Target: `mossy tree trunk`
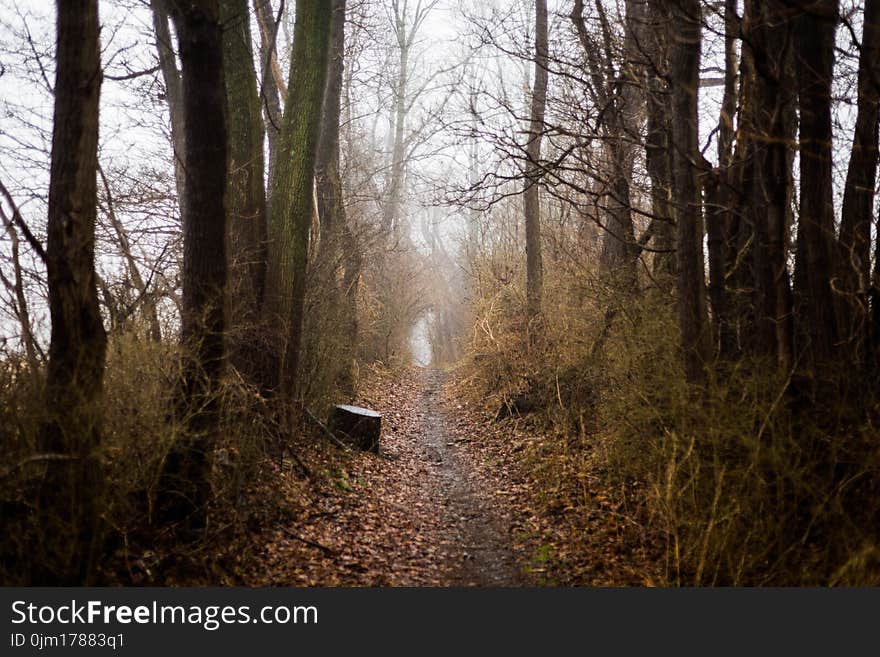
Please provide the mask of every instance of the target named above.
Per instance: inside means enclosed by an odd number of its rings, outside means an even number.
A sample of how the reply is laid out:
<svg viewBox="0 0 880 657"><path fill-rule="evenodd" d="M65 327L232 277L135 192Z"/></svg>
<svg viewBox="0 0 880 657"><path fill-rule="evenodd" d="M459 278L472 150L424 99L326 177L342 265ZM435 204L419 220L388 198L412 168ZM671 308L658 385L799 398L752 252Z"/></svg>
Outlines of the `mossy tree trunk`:
<svg viewBox="0 0 880 657"><path fill-rule="evenodd" d="M264 180L263 125L255 71L247 0L220 0L220 16L223 27L223 59L226 90L228 150L227 174L228 252L229 283L227 293L230 363L239 370L248 381L258 383L262 372L259 339L260 332L259 323L265 283L267 227L266 222L266 200Z"/></svg>
<svg viewBox="0 0 880 657"><path fill-rule="evenodd" d="M335 294L334 305L337 316L343 319L341 350L339 357L337 381L341 390L350 397L354 395L354 383L352 373L353 360L356 356L358 326L356 297L361 258L356 236L349 225L345 210L340 169L340 133L341 99L344 75L346 0L333 0L333 13L330 30L330 51L323 105L322 122L315 166L317 201L322 235L320 257L331 280L323 281ZM337 284L337 271L341 265L342 271L341 285Z"/></svg>
<svg viewBox="0 0 880 657"><path fill-rule="evenodd" d="M264 317L274 335L273 348L277 361L273 370L276 380L272 382L283 399L295 399L302 332L311 221L313 210L313 187L315 159L327 71L332 0L297 0L293 45L288 86L288 93L270 189L268 262Z"/></svg>

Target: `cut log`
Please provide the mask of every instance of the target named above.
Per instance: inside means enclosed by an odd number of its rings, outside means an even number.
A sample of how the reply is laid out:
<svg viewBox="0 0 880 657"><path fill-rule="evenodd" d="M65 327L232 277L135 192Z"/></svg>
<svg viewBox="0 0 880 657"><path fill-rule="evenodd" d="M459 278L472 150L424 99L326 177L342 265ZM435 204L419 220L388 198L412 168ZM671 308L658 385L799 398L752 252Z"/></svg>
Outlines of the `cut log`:
<svg viewBox="0 0 880 657"><path fill-rule="evenodd" d="M381 428L381 415L375 411L357 406L343 405L336 405L332 410L328 422L329 430L341 439L361 449L378 453Z"/></svg>

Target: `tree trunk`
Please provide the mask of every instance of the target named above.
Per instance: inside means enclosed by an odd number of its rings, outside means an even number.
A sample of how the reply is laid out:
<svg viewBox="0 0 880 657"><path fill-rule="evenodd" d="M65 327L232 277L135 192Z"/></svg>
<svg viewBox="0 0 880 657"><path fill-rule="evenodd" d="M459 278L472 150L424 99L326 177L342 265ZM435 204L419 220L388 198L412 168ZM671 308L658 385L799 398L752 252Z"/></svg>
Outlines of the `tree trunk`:
<svg viewBox="0 0 880 657"><path fill-rule="evenodd" d="M260 36L260 51L261 71L260 98L268 144L268 181L273 180L275 163L282 122L282 111L278 76L273 73L278 68L276 52L277 48L277 31L275 21L272 13L270 0L253 0Z"/></svg>
<svg viewBox="0 0 880 657"><path fill-rule="evenodd" d="M48 213L48 239L46 253L51 332L46 388L47 421L40 437L40 451L68 456L70 459L49 461L38 499L39 536L32 575L33 584L88 585L100 543L99 500L102 494L100 440L106 336L98 306L94 260L97 184L96 180L100 89L102 80L97 0L84 0L78 3L58 2L56 76Z"/></svg>
<svg viewBox="0 0 880 657"><path fill-rule="evenodd" d="M347 396L354 396L354 380L352 368L357 348L357 282L360 271L360 256L356 239L348 224L344 205L340 169L340 130L341 98L344 75L346 0L333 0L333 15L330 28L330 51L327 78L323 102L322 123L316 157L315 171L318 209L322 235L320 258L329 265L329 280L320 282L335 294L334 301L345 324L342 330L346 346L339 355L338 385ZM341 287L336 281L340 264L342 269Z"/></svg>
<svg viewBox="0 0 880 657"><path fill-rule="evenodd" d="M530 323L539 317L541 312L543 289L543 275L539 186L541 145L544 128L544 119L548 81L548 16L546 0L536 0L534 85L532 92L529 133L529 140L526 146L527 164L528 169L525 183L524 204L527 268L527 316Z"/></svg>
<svg viewBox="0 0 880 657"><path fill-rule="evenodd" d="M182 215L186 195L184 166L185 148L185 121L182 96L183 94L180 73L177 66L169 24L169 3L174 0L150 0L154 30L156 37L156 45L160 69L165 87L166 98L169 110L178 206Z"/></svg>
<svg viewBox="0 0 880 657"><path fill-rule="evenodd" d="M743 60L745 92L741 118L746 154L742 170L743 216L752 229L754 237L749 256L754 285L752 297L752 320L746 332L746 342L757 356L773 358L783 370L792 364L791 305L787 260L789 245L788 208L791 196L790 159L787 144L793 139L795 127L785 91L793 87L789 73L791 32L788 11L782 3L750 0L746 4L744 31L747 37Z"/></svg>
<svg viewBox="0 0 880 657"><path fill-rule="evenodd" d="M699 0L681 0L672 7L672 44L670 60L670 71L673 117L672 121L674 186L673 199L676 214L677 274L678 308L686 378L689 383L699 384L705 381L704 367L708 359L708 336L706 330L706 300L702 243L702 225L701 196L696 163L701 161L698 139L698 113L697 108L701 43L700 27L701 23Z"/></svg>
<svg viewBox="0 0 880 657"><path fill-rule="evenodd" d="M639 137L639 119L643 97L638 72L644 65L643 45L645 34L644 26L646 18L644 0L626 0L624 47L621 71L615 80L607 81L614 84L613 95L613 109L607 113L607 133L611 163L611 192L606 205L607 224L604 236L601 262L604 270L625 289L632 290L636 287L636 266L637 262L635 232L632 214L631 188L635 157L635 144ZM608 62L609 66L613 68L613 62Z"/></svg>
<svg viewBox="0 0 880 657"><path fill-rule="evenodd" d="M880 0L865 0L863 33L858 76L858 110L844 193L840 229L840 287L845 301L840 305L842 338L850 343L850 352L855 364L864 365L867 354L865 350L870 334L868 326L868 291L871 287L871 228L878 161L878 122L880 106Z"/></svg>
<svg viewBox="0 0 880 657"><path fill-rule="evenodd" d="M185 520L194 528L202 525L209 492L207 454L213 443L219 412L217 392L225 364L224 323L226 272L226 181L227 139L225 123L225 89L222 61L222 33L217 0L200 0L176 4L172 14L177 32L182 70L183 105L186 129L185 169L187 194L182 216L184 248L183 272L183 301L181 313L181 341L184 351L183 378L183 409L190 433L185 444L175 446L166 460L158 503L162 520L169 521Z"/></svg>
<svg viewBox="0 0 880 657"><path fill-rule="evenodd" d="M265 282L267 229L266 222L266 201L264 181L263 128L253 57L247 0L221 0L220 7L223 31L223 55L227 110L228 155L227 176L228 248L229 284L227 290L230 335L229 354L231 362L249 381L257 382L262 372L258 328Z"/></svg>
<svg viewBox="0 0 880 657"><path fill-rule="evenodd" d="M394 92L393 121L393 136L391 170L383 211L383 227L387 235L392 238L395 246L403 237L400 212L402 201L406 162L405 153L405 126L407 115L407 97L409 70L409 54L413 33L406 30L405 16L396 11L395 19L397 23L396 30L398 43L399 67L398 76Z"/></svg>
<svg viewBox="0 0 880 657"><path fill-rule="evenodd" d="M829 362L834 352L838 334L835 313L835 301L831 286L833 249L835 236L832 183L832 156L831 87L834 57L834 39L837 16L837 0L820 0L798 17L795 31L798 89L800 112L800 209L794 281L799 350L807 367Z"/></svg>
<svg viewBox="0 0 880 657"><path fill-rule="evenodd" d="M732 188L733 165L734 116L736 112L737 62L737 35L739 28L736 13L736 0L725 0L725 11L724 88L718 126L717 148L718 166L712 177L710 188L713 193L707 195L706 203L709 282L709 298L712 310L713 326L712 340L715 353L730 359L735 353L735 338L731 313L731 302L727 282L727 263L731 261L731 247L727 228L730 224L731 214L736 211L733 206L735 194Z"/></svg>
<svg viewBox="0 0 880 657"><path fill-rule="evenodd" d="M270 209L270 232L265 314L268 325L280 330L274 347L280 357L277 385L282 396L291 400L296 394L299 355L302 332L309 236L313 209L313 184L315 157L319 134L321 109L327 73L330 25L332 14L331 0L297 0L293 48L285 113L280 137L278 156L271 184Z"/></svg>
<svg viewBox="0 0 880 657"><path fill-rule="evenodd" d="M339 136L341 96L344 68L344 37L346 0L332 0L333 10L330 31L330 54L327 78L323 102L322 123L316 155L315 172L319 215L322 234L332 237L340 222L344 221L342 199L342 186L339 168L340 147Z"/></svg>
<svg viewBox="0 0 880 657"><path fill-rule="evenodd" d="M341 434L344 440L361 449L378 453L381 430L381 415L373 410L356 406L342 405L336 405L332 410L328 422L328 427L333 434Z"/></svg>
<svg viewBox="0 0 880 657"><path fill-rule="evenodd" d="M651 182L651 208L656 222L654 246L657 251L654 257L653 270L655 275L673 276L675 272L675 241L674 214L671 204L672 172L671 115L669 91L661 75L667 71L669 18L660 2L649 2L647 27L645 34L649 64L646 68L646 97L647 131L645 145L646 168Z"/></svg>

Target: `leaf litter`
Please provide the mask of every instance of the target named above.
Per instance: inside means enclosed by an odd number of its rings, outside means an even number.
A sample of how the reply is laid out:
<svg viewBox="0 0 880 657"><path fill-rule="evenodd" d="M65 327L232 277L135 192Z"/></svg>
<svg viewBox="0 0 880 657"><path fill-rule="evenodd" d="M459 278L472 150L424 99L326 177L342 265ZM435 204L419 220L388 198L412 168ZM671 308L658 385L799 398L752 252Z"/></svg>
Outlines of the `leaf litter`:
<svg viewBox="0 0 880 657"><path fill-rule="evenodd" d="M236 583L252 586L486 586L569 585L649 585L662 580L657 538L644 534L635 514L627 512L627 495L636 501L639 494L612 489L600 475L598 463L593 471L563 473L551 487L541 465L541 446L556 438L542 433L538 425L515 417L498 423L480 400L469 399L460 381L439 369L412 368L396 375L376 369L369 376L358 403L383 414L380 454L343 450L317 436L305 436L291 448L310 469L307 475L291 461L274 462L267 473L265 499L276 505L248 537L249 547L235 558Z"/></svg>

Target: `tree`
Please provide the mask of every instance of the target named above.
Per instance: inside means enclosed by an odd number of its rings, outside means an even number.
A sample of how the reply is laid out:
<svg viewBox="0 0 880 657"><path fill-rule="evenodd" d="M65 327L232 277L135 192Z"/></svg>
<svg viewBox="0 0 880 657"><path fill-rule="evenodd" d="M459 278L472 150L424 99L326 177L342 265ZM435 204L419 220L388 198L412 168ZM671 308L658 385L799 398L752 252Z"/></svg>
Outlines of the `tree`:
<svg viewBox="0 0 880 657"><path fill-rule="evenodd" d="M327 73L332 0L297 0L287 100L270 189L268 264L264 316L267 323L275 332L273 348L278 360L278 367L273 367L274 385L284 399L295 399L302 333L310 228L313 209L313 182L315 158L320 126L320 117Z"/></svg>
<svg viewBox="0 0 880 657"><path fill-rule="evenodd" d="M357 282L361 268L359 246L346 216L340 168L340 133L341 101L345 64L345 38L346 0L333 0L333 13L330 29L330 51L321 122L320 136L316 154L315 177L317 204L321 229L321 245L320 254L330 279L319 282L334 292L333 302L345 309L340 315L346 319L343 334L345 348L340 356L339 376L341 388L350 396L354 396L354 385L351 368L357 342ZM341 287L336 284L337 263L340 259L343 271Z"/></svg>
<svg viewBox="0 0 880 657"><path fill-rule="evenodd" d="M227 190L229 283L227 292L230 336L229 347L230 362L250 381L256 381L262 372L257 335L265 283L267 229L264 175L263 138L264 134L255 71L247 0L220 0L220 17L223 27L223 59L227 113L226 127L228 138Z"/></svg>
<svg viewBox="0 0 880 657"><path fill-rule="evenodd" d="M178 206L182 212L185 202L185 172L183 166L185 154L185 119L183 105L183 95L181 79L175 56L169 23L169 3L174 0L150 0L159 66L165 88L165 94L169 110L176 185L178 197Z"/></svg>
<svg viewBox="0 0 880 657"><path fill-rule="evenodd" d="M661 2L647 2L645 37L645 47L649 62L645 67L646 87L646 118L645 163L651 186L651 212L656 223L654 244L656 252L653 270L659 274L665 274L668 281L675 272L675 242L673 212L670 202L672 183L671 112L669 89L664 79L668 66L669 18Z"/></svg>
<svg viewBox="0 0 880 657"><path fill-rule="evenodd" d="M49 196L46 259L50 311L52 324L46 384L46 407L50 413L40 439L42 451L60 456L49 462L39 495L41 542L35 556L34 584L88 584L100 538L97 500L101 497L100 433L106 336L99 310L95 278L94 253L97 198L97 158L100 89L102 80L97 0L86 0L77 3L57 2L56 79Z"/></svg>
<svg viewBox="0 0 880 657"><path fill-rule="evenodd" d="M393 15L393 29L397 47L398 61L398 71L394 89L392 158L390 175L383 207L383 229L398 242L403 236L400 213L402 202L407 160L407 136L405 131L407 116L412 106L412 100L409 96L409 89L412 63L411 58L415 41L423 24L438 0L418 0L411 18L408 14L408 0L391 0Z"/></svg>
<svg viewBox="0 0 880 657"><path fill-rule="evenodd" d="M602 30L602 46L590 37L583 16L583 0L575 0L571 15L587 60L590 84L586 86L595 107L599 108L599 123L609 164L607 179L600 182L604 219L601 262L604 271L618 278L625 288L634 288L636 280L635 231L632 215L631 187L636 150L635 146L642 98L640 71L643 67L645 8L643 0L626 0L625 5L623 56L615 57L612 45L611 28L602 0L595 3ZM604 52L604 60L599 56Z"/></svg>
<svg viewBox="0 0 880 657"><path fill-rule="evenodd" d="M341 97L344 68L345 17L346 5L345 0L332 0L333 15L331 20L329 65L322 107L320 136L316 153L315 173L318 208L322 234L330 236L336 231L344 220L344 208L342 202L342 186L339 168L340 151L339 136Z"/></svg>
<svg viewBox="0 0 880 657"><path fill-rule="evenodd" d="M878 120L880 116L880 0L866 0L864 7L863 35L859 60L857 114L852 150L850 155L842 206L839 244L840 282L841 292L844 296L840 321L843 339L854 342L851 352L857 363L864 364L866 340L868 332L868 291L871 287L871 228L878 161ZM876 331L880 317L880 300L875 299L873 305L875 310L874 325Z"/></svg>
<svg viewBox="0 0 880 657"><path fill-rule="evenodd" d="M277 25L272 16L270 0L253 0L260 37L260 56L261 66L260 89L260 100L263 113L268 145L268 180L273 180L273 170L282 121L281 97L286 90L277 59Z"/></svg>
<svg viewBox="0 0 880 657"><path fill-rule="evenodd" d="M528 170L524 186L524 205L527 269L527 315L530 322L538 318L541 312L543 289L543 270L541 244L540 198L539 191L541 143L544 130L544 119L548 81L548 21L546 0L536 0L535 9L535 37L534 82L532 91L530 116L526 149Z"/></svg>
<svg viewBox="0 0 880 657"><path fill-rule="evenodd" d="M672 44L670 56L670 73L672 104L672 138L674 183L673 194L676 222L676 238L678 310L686 378L691 383L702 383L705 379L704 367L708 360L708 346L706 330L706 306L702 242L702 204L697 165L700 161L697 101L701 45L701 13L699 0L681 0L673 5L671 22Z"/></svg>
<svg viewBox="0 0 880 657"><path fill-rule="evenodd" d="M713 317L712 332L713 347L720 356L732 359L736 350L735 322L731 314L731 296L728 284L728 276L735 265L730 232L737 217L733 204L735 193L734 177L737 170L733 167L734 121L737 105L736 89L737 83L737 34L741 26L736 13L736 0L724 0L724 87L717 132L718 167L707 177L706 193L706 208L709 287L708 292Z"/></svg>
<svg viewBox="0 0 880 657"><path fill-rule="evenodd" d="M172 15L177 33L182 71L182 102L186 130L184 163L186 193L182 213L184 248L183 269L183 303L181 311L181 343L184 351L183 378L183 406L190 434L185 445L176 445L166 459L160 506L166 520L186 519L193 527L200 525L209 493L207 453L211 446L218 420L219 405L217 391L225 365L225 290L227 275L226 252L226 178L227 146L221 25L217 0L180 1L173 4Z"/></svg>
<svg viewBox="0 0 880 657"><path fill-rule="evenodd" d="M795 311L798 322L799 353L804 356L807 367L825 364L831 359L838 337L834 296L830 285L834 269L832 263L835 235L832 178L832 147L831 88L834 58L834 36L838 16L836 0L821 0L812 4L796 18L795 43L798 99L800 111L800 209L794 280Z"/></svg>
<svg viewBox="0 0 880 657"><path fill-rule="evenodd" d="M741 317L744 329L743 341L754 354L775 359L784 371L793 363L791 322L792 314L787 257L789 244L790 202L793 185L788 147L795 134L793 98L786 92L794 87L791 73L791 23L784 3L750 0L746 5L743 30L747 38L743 53L743 91L739 137L743 151L740 186L743 222L750 235L749 257L742 266L749 268L748 280L752 288L752 297L742 302L748 306L748 317Z"/></svg>

